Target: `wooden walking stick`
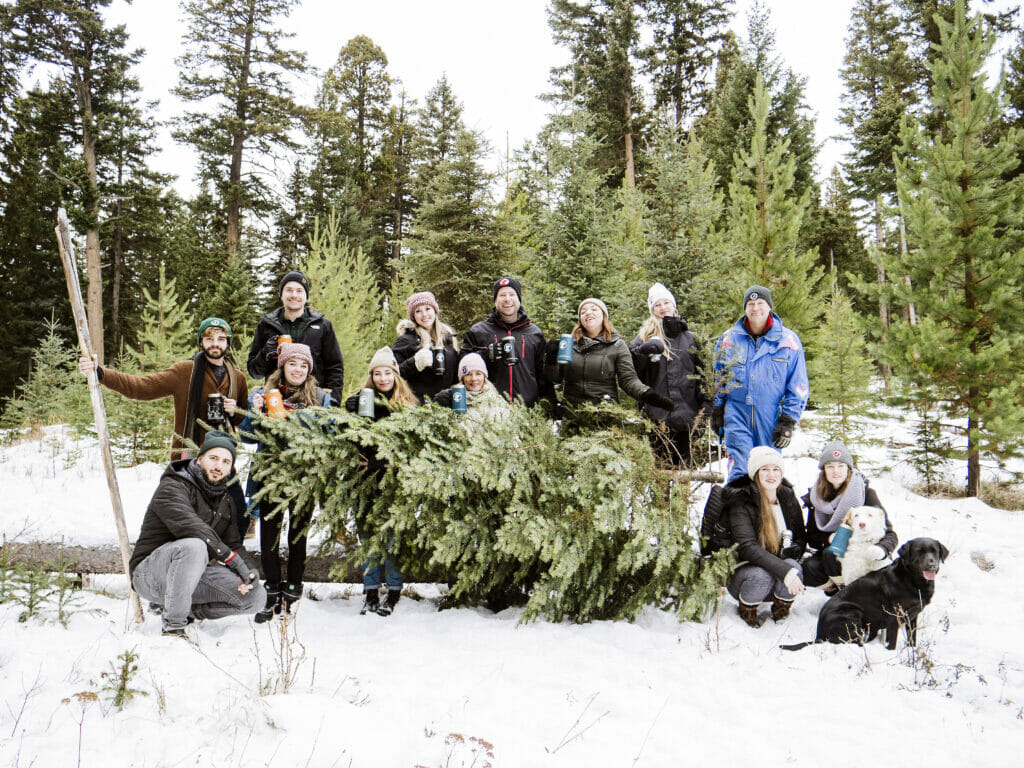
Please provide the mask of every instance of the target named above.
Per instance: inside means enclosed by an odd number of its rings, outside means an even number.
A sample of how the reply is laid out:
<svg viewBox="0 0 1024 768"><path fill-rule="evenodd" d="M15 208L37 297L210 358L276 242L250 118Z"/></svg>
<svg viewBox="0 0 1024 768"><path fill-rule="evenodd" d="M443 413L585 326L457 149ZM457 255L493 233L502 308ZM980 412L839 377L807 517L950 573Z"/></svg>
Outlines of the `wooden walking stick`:
<svg viewBox="0 0 1024 768"><path fill-rule="evenodd" d="M130 547L123 510L110 443L110 439L103 399L97 372L94 368L87 376L96 428L117 530L122 564L125 575L129 577L129 592L136 622L144 621L139 595L132 589L129 573ZM66 277L68 292L76 327L81 352L85 357L93 358L93 347L79 282L78 272L73 250L66 210L59 208L55 231Z"/></svg>

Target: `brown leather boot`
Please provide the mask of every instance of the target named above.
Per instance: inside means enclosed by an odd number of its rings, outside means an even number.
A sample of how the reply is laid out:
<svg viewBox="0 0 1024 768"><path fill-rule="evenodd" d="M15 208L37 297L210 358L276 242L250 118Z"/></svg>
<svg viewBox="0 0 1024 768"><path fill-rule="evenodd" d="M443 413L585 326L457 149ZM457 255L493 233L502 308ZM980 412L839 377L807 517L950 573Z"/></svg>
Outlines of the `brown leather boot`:
<svg viewBox="0 0 1024 768"><path fill-rule="evenodd" d="M775 622L783 621L789 617L793 600L784 600L773 594L772 599L771 615Z"/></svg>
<svg viewBox="0 0 1024 768"><path fill-rule="evenodd" d="M738 611L741 618L751 627L757 628L761 625L758 619L758 605L748 605L739 600L738 604L739 606Z"/></svg>

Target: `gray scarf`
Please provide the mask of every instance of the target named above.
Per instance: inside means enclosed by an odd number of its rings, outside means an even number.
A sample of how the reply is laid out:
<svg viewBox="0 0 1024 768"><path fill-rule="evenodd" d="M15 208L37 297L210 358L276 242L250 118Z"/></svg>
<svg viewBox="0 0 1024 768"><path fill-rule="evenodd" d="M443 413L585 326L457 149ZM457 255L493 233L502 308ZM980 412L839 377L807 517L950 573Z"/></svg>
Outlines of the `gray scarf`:
<svg viewBox="0 0 1024 768"><path fill-rule="evenodd" d="M866 483L862 474L857 470L851 468L849 481L843 493L830 501L826 501L819 496L816 485L810 489L810 499L814 509L815 521L820 531L827 533L832 533L838 528L846 514L850 509L864 504Z"/></svg>

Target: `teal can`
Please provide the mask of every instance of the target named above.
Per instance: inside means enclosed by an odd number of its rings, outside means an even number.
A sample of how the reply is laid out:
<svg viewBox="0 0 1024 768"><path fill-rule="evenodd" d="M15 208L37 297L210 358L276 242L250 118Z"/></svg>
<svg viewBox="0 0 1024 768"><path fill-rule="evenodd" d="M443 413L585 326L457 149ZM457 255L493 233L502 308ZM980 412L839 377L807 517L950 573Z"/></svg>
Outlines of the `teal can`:
<svg viewBox="0 0 1024 768"><path fill-rule="evenodd" d="M454 384L451 389L451 399L452 409L457 413L467 413L467 398L465 385L459 384Z"/></svg>
<svg viewBox="0 0 1024 768"><path fill-rule="evenodd" d="M852 535L852 528L845 524L841 524L834 533L831 541L827 548L828 551L837 557L842 557L845 553L847 549L849 541Z"/></svg>
<svg viewBox="0 0 1024 768"><path fill-rule="evenodd" d="M562 364L568 364L572 362L573 358L573 339L571 334L560 334L557 355L557 363Z"/></svg>

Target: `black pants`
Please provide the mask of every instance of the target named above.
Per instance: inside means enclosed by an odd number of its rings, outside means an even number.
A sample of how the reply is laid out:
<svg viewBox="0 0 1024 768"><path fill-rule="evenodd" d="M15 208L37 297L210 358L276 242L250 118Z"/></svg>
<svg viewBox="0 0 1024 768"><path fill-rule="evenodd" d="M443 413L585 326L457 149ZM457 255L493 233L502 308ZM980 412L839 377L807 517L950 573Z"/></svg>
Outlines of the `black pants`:
<svg viewBox="0 0 1024 768"><path fill-rule="evenodd" d="M241 483L235 482L228 486L228 493L234 502L235 510L235 522L239 532L240 540L244 540L246 534L248 530L250 519L246 510L247 506L245 496L242 490Z"/></svg>
<svg viewBox="0 0 1024 768"><path fill-rule="evenodd" d="M803 583L809 587L818 587L824 585L831 577L842 575L842 564L835 555L823 548L810 556L802 562L803 574Z"/></svg>
<svg viewBox="0 0 1024 768"><path fill-rule="evenodd" d="M288 543L287 582L293 584L302 584L307 553L307 532L312 519L312 510L290 510L288 514L289 519L287 538ZM283 522L283 512L270 512L260 516L260 537L261 559L264 576L269 585L282 582L279 548Z"/></svg>

